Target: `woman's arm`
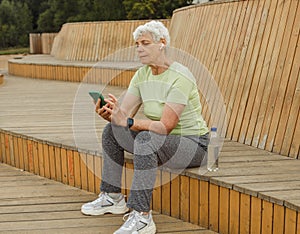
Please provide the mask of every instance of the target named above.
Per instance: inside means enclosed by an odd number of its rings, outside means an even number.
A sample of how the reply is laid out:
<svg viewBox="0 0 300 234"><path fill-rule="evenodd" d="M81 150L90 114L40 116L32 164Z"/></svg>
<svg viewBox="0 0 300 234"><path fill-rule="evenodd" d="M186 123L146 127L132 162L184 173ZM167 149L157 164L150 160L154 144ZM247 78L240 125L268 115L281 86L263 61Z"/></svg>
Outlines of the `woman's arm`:
<svg viewBox="0 0 300 234"><path fill-rule="evenodd" d="M148 119L134 119L134 123L130 130L141 131L145 130L148 131L152 131L159 134L163 134L167 135L175 128L184 109L186 105L174 103L166 103L163 109L163 112L160 121L155 121ZM104 99L108 104L105 106L103 108L108 115L110 115L111 120L114 124L125 127L127 126L127 117L133 117L136 113L141 104L141 102L139 98L131 94L127 93L122 101L121 106L116 97L109 93L109 99Z"/></svg>
<svg viewBox="0 0 300 234"><path fill-rule="evenodd" d="M131 129L135 131L140 131L145 130L152 131L159 134L163 134L167 135L168 134L175 128L178 123L180 117L186 105L174 103L166 103L163 110L162 116L160 120L161 121L154 121L146 119L134 119L134 123Z"/></svg>

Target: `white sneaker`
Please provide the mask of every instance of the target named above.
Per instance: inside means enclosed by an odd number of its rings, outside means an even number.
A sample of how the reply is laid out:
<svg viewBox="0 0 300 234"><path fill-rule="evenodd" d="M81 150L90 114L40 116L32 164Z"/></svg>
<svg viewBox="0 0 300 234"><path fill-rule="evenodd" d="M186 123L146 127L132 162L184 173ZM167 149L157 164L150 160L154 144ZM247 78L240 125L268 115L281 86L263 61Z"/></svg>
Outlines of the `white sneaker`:
<svg viewBox="0 0 300 234"><path fill-rule="evenodd" d="M151 210L149 213L149 217L145 218L142 214L134 210L131 213L124 215L124 219L125 223L116 231L115 230L114 234L155 234L156 232L156 227L154 222L153 222ZM128 219L125 221L125 216L128 216Z"/></svg>
<svg viewBox="0 0 300 234"><path fill-rule="evenodd" d="M125 199L123 194L120 194L120 196L118 199L114 199L110 197L107 193L103 192L102 191L97 199L91 202L84 204L81 208L81 212L86 215L102 215L106 213L119 214L123 214L127 212L129 210L126 205Z"/></svg>

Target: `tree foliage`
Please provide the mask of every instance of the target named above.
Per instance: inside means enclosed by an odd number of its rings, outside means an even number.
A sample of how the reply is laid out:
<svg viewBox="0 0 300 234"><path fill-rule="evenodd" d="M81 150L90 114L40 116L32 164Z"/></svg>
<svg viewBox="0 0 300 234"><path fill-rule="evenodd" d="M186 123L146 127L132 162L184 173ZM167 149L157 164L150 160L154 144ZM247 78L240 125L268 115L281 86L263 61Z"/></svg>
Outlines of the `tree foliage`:
<svg viewBox="0 0 300 234"><path fill-rule="evenodd" d="M17 45L24 46L28 44L28 34L32 29L32 16L27 4L23 2L3 0L0 4L0 48L3 48Z"/></svg>
<svg viewBox="0 0 300 234"><path fill-rule="evenodd" d="M170 18L174 9L182 7L191 4L193 0L105 0L0 0L0 48L4 48L16 46L28 46L29 33L34 32L58 32L63 24L69 22L98 21L136 19L155 19Z"/></svg>

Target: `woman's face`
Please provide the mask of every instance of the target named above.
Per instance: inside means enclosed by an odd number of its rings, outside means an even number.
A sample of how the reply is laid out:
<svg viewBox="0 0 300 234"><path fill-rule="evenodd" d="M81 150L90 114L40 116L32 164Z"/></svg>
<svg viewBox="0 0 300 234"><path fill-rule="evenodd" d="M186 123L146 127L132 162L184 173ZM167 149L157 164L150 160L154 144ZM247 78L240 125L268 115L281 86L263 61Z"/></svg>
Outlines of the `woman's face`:
<svg viewBox="0 0 300 234"><path fill-rule="evenodd" d="M159 59L163 50L161 49L160 48L162 43L155 42L152 37L150 33L145 33L141 35L136 41L137 52L140 60L142 64L151 65L159 65L160 60Z"/></svg>

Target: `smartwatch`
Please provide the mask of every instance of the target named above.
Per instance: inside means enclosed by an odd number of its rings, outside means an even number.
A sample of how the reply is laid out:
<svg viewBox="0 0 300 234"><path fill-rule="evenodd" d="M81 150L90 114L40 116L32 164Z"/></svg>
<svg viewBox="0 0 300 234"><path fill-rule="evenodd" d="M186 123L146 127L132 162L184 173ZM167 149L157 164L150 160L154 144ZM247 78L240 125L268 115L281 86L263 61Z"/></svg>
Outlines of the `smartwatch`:
<svg viewBox="0 0 300 234"><path fill-rule="evenodd" d="M133 126L134 122L134 119L132 118L127 118L127 126L129 129Z"/></svg>

